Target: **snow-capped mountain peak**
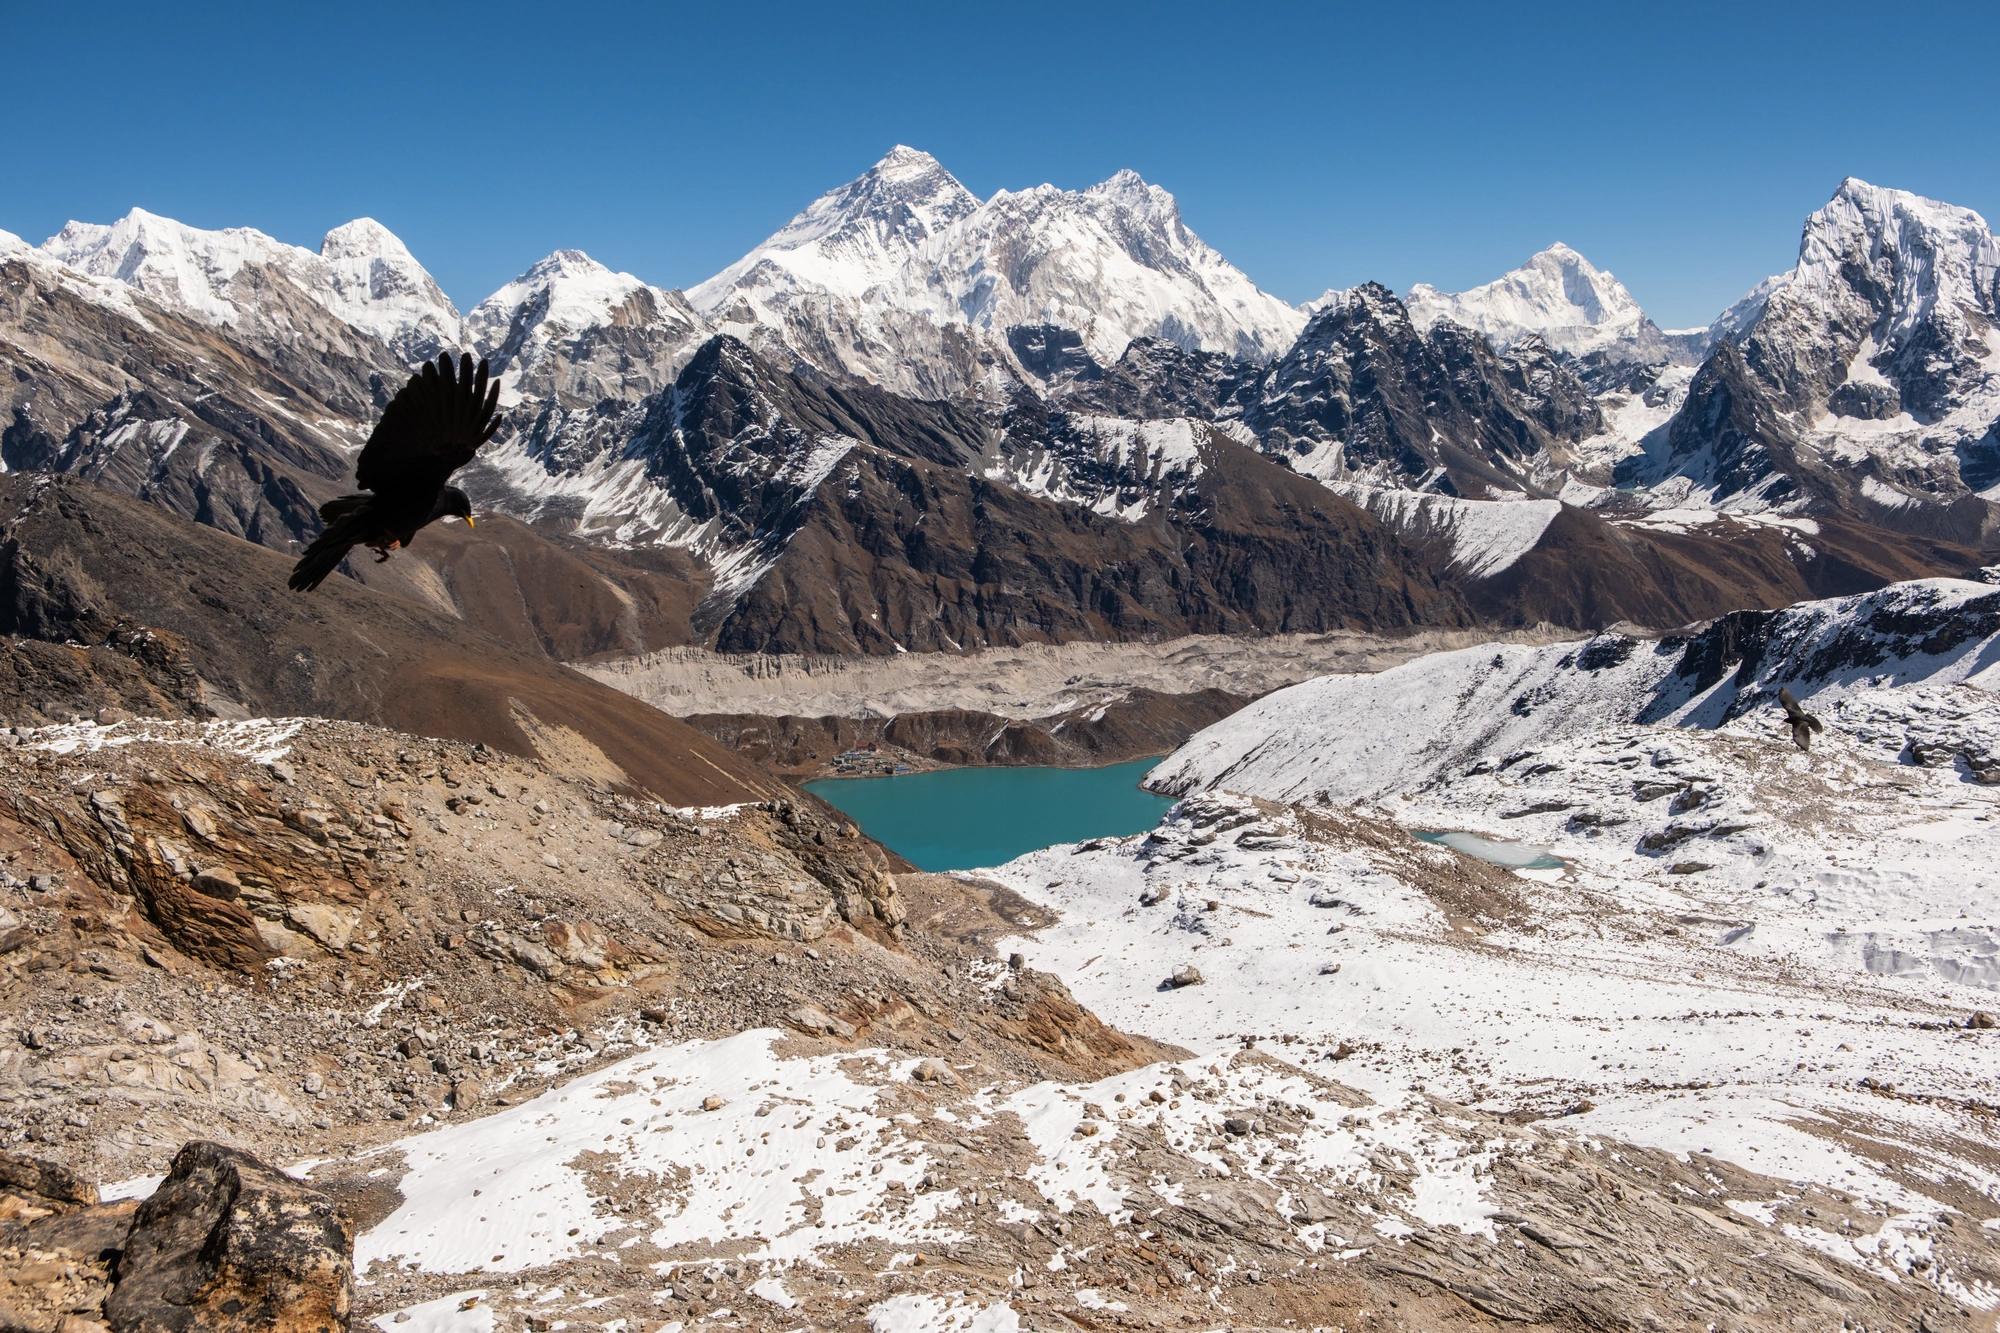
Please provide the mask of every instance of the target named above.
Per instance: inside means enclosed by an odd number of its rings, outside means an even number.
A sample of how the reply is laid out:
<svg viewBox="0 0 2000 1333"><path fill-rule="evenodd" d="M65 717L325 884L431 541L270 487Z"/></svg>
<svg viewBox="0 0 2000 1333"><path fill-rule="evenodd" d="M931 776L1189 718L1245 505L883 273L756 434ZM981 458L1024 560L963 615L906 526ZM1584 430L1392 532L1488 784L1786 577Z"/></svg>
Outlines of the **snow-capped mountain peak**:
<svg viewBox="0 0 2000 1333"><path fill-rule="evenodd" d="M72 221L40 247L45 255L88 276L114 279L214 325L234 325L242 314L240 306L227 295L229 285L246 264L289 265L318 257L299 247L289 246L251 228L230 228L217 231L200 230L135 207L112 225Z"/></svg>
<svg viewBox="0 0 2000 1333"><path fill-rule="evenodd" d="M804 285L857 299L891 273L907 265L929 240L979 207L979 200L930 155L898 144L862 176L818 198L780 230L734 264L688 291L692 307L711 317L742 287L767 288L774 292Z"/></svg>
<svg viewBox="0 0 2000 1333"><path fill-rule="evenodd" d="M1507 347L1537 334L1554 349L1581 356L1619 341L1637 338L1648 321L1636 300L1610 272L1598 269L1570 246L1557 241L1496 281L1459 293L1445 293L1427 284L1415 284L1405 301L1413 322L1424 329L1444 318L1486 334L1497 347Z"/></svg>
<svg viewBox="0 0 2000 1333"><path fill-rule="evenodd" d="M539 303L538 320L572 332L616 321L617 313L635 292L649 286L635 276L614 271L577 249L554 251L484 300L466 316L481 347L495 346L501 339L489 335L493 330L505 331L517 309Z"/></svg>
<svg viewBox="0 0 2000 1333"><path fill-rule="evenodd" d="M1178 208L1173 196L1162 188L1149 184L1136 171L1123 167L1106 180L1086 189L1083 193L1113 200L1128 208L1164 208L1178 218Z"/></svg>
<svg viewBox="0 0 2000 1333"><path fill-rule="evenodd" d="M330 261L353 259L378 259L414 261L414 257L400 239L373 218L361 217L330 230L323 239L320 250L321 257Z"/></svg>
<svg viewBox="0 0 2000 1333"><path fill-rule="evenodd" d="M1971 492L2000 497L2000 452L1993 443L2000 414L2000 343L1992 334L2000 309L2000 244L1978 212L1848 178L1804 224L1796 267L1761 284L1717 321L1727 340L1690 386L1688 403L1669 430L1665 449L1630 479L1673 476L1726 503L1743 507L1821 503L1889 517L1898 525L1928 522ZM1755 432L1731 434L1727 423L1750 418L1741 405L1724 414L1719 405L1753 400L1761 423Z"/></svg>
<svg viewBox="0 0 2000 1333"><path fill-rule="evenodd" d="M927 154L899 147L856 180L821 197L763 244L688 294L693 307L768 354L873 381L900 392L940 397L964 391L997 367L1021 373L1006 344L1009 328L1054 325L1078 332L1092 357L1109 364L1137 337L1160 337L1183 347L1268 360L1291 344L1306 316L1253 284L1184 226L1174 196L1127 170L1081 192L1048 185L997 193L982 204Z"/></svg>
<svg viewBox="0 0 2000 1333"><path fill-rule="evenodd" d="M327 232L319 251L332 292L324 299L337 315L388 342L406 362L431 359L441 351L458 348L464 340L463 323L455 306L397 236L372 218L363 217Z"/></svg>
<svg viewBox="0 0 2000 1333"><path fill-rule="evenodd" d="M604 400L633 401L667 386L712 329L679 292L659 289L630 274L612 270L579 250L559 250L544 258L476 306L465 319L468 338L482 356L492 357L502 372L503 402L511 405L523 397L553 397L568 405L591 405Z"/></svg>
<svg viewBox="0 0 2000 1333"><path fill-rule="evenodd" d="M407 362L423 359L459 342L459 313L397 237L371 219L359 219L329 232L319 253L277 240L250 227L206 231L136 208L112 225L71 222L39 248L44 256L87 276L121 283L209 324L234 328L259 317L260 297L254 285L243 281L246 267L275 271L310 299L345 322L385 341Z"/></svg>
<svg viewBox="0 0 2000 1333"><path fill-rule="evenodd" d="M1890 324L1876 333L1882 344L1905 335L1941 305L1995 311L2000 271L2000 244L1978 212L1851 178L1842 181L1830 202L1806 219L1798 261L1789 285L1796 291L1828 292L1850 288L1856 266L1887 288Z"/></svg>

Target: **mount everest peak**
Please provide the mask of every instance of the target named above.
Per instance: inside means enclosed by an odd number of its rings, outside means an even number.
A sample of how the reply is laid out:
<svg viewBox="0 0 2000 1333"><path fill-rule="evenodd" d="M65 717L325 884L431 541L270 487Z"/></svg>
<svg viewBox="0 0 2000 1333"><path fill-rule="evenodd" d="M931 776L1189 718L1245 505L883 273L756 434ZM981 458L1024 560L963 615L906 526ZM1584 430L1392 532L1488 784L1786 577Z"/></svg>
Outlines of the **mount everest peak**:
<svg viewBox="0 0 2000 1333"><path fill-rule="evenodd" d="M878 274L909 262L936 234L978 209L978 199L928 154L898 145L860 177L819 197L776 233L728 268L688 291L692 306L711 317L738 290L758 282L761 269L775 270L761 280L776 287L781 273L797 283L824 288L848 297L860 297Z"/></svg>
<svg viewBox="0 0 2000 1333"><path fill-rule="evenodd" d="M928 155L899 146L860 178L823 196L744 258L688 293L695 310L774 357L872 381L900 392L939 397L960 393L997 372L1011 379L1026 373L1008 349L1008 329L1054 325L1077 331L1092 358L1109 364L1137 337L1160 337L1185 348L1269 360L1290 345L1306 315L1255 286L1184 226L1172 195L1127 170L1081 192L1044 185L979 201Z"/></svg>
<svg viewBox="0 0 2000 1333"><path fill-rule="evenodd" d="M1559 240L1497 280L1459 293L1445 293L1428 284L1416 284L1405 298L1412 321L1424 329L1444 318L1484 334L1499 348L1505 348L1537 335L1553 350L1577 357L1607 350L1623 361L1665 359L1693 361L1703 348L1704 334L1665 333L1650 320L1628 290L1610 272L1596 268L1581 254Z"/></svg>

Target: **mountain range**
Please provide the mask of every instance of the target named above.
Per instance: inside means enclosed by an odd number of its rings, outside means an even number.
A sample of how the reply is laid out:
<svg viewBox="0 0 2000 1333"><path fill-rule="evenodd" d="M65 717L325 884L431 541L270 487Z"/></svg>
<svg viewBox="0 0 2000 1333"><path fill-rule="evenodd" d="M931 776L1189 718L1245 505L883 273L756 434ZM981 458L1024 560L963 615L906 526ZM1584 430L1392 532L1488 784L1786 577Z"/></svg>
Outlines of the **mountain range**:
<svg viewBox="0 0 2000 1333"><path fill-rule="evenodd" d="M1460 293L1361 285L1294 307L1264 292L1185 227L1171 194L1125 171L1083 192L1045 186L979 200L929 155L899 147L713 278L680 293L559 250L462 315L396 237L366 218L333 230L315 253L245 229L205 232L136 210L111 226L72 223L39 247L0 232L0 458L8 469L76 474L279 551L316 534L315 505L342 487L375 415L413 362L454 347L492 358L502 377L506 427L465 478L481 509L519 518L496 546L428 536L402 560L349 573L549 657L615 655L686 642L763 651L894 653L1050 640L1472 624L1664 626L1934 573L1969 574L1993 560L2000 475L1999 244L1977 213L1849 179L1804 225L1798 266L1761 284L1704 330L1660 330L1614 277L1559 243L1494 282Z"/></svg>

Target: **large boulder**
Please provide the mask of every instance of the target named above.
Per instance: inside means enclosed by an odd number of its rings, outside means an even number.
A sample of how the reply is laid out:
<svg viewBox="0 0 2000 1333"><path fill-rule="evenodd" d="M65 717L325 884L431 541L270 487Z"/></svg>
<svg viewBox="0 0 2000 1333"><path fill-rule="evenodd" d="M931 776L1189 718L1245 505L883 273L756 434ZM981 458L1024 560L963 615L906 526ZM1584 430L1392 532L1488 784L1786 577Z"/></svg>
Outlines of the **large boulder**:
<svg viewBox="0 0 2000 1333"><path fill-rule="evenodd" d="M349 1329L353 1300L351 1227L330 1199L241 1151L210 1142L192 1141L179 1150L166 1181L137 1210L104 1309L105 1320L116 1333L328 1333Z"/></svg>

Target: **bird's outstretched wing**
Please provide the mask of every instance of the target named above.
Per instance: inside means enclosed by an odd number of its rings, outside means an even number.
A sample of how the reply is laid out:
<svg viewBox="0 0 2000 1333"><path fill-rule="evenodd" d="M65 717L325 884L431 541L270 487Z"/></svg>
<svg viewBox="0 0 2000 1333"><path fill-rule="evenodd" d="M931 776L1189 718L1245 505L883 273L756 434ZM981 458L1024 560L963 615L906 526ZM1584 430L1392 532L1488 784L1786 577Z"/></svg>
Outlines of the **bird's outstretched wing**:
<svg viewBox="0 0 2000 1333"><path fill-rule="evenodd" d="M475 366L470 355L463 355L455 368L449 354L441 354L435 363L426 363L391 400L363 449L355 467L357 484L380 495L413 483L437 486L467 463L498 428L497 401L500 385L489 382L489 365L483 360Z"/></svg>
<svg viewBox="0 0 2000 1333"><path fill-rule="evenodd" d="M1824 724L1818 717L1804 710L1789 689L1781 687L1778 698L1787 716L1795 744L1803 751L1810 751L1811 735L1824 731Z"/></svg>

